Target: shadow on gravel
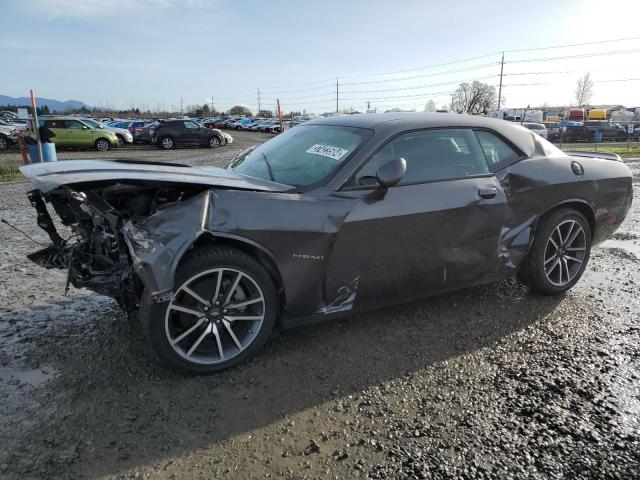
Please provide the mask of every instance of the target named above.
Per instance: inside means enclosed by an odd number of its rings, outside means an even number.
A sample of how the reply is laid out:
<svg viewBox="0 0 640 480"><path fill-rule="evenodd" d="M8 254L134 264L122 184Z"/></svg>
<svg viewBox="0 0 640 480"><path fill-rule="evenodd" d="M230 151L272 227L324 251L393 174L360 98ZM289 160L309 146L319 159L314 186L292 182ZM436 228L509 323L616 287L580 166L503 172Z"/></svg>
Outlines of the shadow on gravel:
<svg viewBox="0 0 640 480"><path fill-rule="evenodd" d="M161 463L164 457L180 455L250 432L296 412L360 391L463 353L490 346L505 337L551 315L562 298L537 296L513 281L479 287L394 308L288 331L275 336L256 359L235 369L209 377L183 377L158 365L138 330L130 326L110 301L94 295L11 314L18 324L31 325L25 361L28 366L49 365L59 373L35 394L41 405L29 422L15 423L4 434L20 437L21 451L11 459L11 471L26 473L45 470L50 476L57 472L75 477L108 475L135 466ZM427 397L438 392L423 392Z"/></svg>

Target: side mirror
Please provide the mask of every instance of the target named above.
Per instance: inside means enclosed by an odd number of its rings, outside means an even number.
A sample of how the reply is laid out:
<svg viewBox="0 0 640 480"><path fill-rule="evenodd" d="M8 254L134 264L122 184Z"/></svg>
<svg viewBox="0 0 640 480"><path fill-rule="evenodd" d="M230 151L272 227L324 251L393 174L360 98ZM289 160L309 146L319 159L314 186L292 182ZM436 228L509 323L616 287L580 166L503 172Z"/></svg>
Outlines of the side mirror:
<svg viewBox="0 0 640 480"><path fill-rule="evenodd" d="M386 163L379 168L376 173L376 177L379 186L379 190L386 192L391 187L397 184L403 177L406 171L406 160L400 157Z"/></svg>

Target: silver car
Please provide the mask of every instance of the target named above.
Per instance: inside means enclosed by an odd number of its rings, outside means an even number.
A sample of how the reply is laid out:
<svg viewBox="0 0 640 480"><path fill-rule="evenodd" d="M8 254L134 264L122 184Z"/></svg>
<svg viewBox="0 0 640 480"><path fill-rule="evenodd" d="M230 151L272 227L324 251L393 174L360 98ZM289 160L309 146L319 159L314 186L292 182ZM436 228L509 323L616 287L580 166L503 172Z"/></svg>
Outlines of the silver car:
<svg viewBox="0 0 640 480"><path fill-rule="evenodd" d="M122 147L126 143L133 144L133 136L129 130L123 128L111 127L92 119L82 118L82 121L86 123L93 128L99 128L107 130L113 132L117 136L118 140L118 147Z"/></svg>
<svg viewBox="0 0 640 480"><path fill-rule="evenodd" d="M17 128L7 122L0 120L0 150L4 150L11 145L17 143Z"/></svg>

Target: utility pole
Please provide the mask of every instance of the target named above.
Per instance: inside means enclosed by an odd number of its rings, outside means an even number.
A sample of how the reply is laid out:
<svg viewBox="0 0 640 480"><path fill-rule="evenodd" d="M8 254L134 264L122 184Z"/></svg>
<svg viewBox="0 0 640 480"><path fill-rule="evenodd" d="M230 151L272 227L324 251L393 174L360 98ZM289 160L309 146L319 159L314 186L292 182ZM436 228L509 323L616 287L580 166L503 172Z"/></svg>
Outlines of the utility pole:
<svg viewBox="0 0 640 480"><path fill-rule="evenodd" d="M212 94L210 98L211 98L211 113L213 116L214 109L213 94Z"/></svg>
<svg viewBox="0 0 640 480"><path fill-rule="evenodd" d="M499 90L498 99L497 110L500 110L501 104L501 95L503 79L504 56L504 51L502 54L501 65L500 75Z"/></svg>
<svg viewBox="0 0 640 480"><path fill-rule="evenodd" d="M255 116L258 116L261 110L261 103L260 90L258 87L257 91L258 107L257 115Z"/></svg>
<svg viewBox="0 0 640 480"><path fill-rule="evenodd" d="M183 99L181 96L180 102L180 106L181 116L185 116L183 114Z"/></svg>
<svg viewBox="0 0 640 480"><path fill-rule="evenodd" d="M339 86L338 77L336 77L336 114L340 113L339 112Z"/></svg>

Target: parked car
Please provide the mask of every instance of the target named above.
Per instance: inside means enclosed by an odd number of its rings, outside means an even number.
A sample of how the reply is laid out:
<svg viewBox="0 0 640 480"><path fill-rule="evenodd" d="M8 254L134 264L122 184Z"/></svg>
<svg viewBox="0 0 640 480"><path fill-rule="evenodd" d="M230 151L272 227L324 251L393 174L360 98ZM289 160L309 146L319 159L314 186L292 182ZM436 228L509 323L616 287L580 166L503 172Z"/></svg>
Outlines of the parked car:
<svg viewBox="0 0 640 480"><path fill-rule="evenodd" d="M107 126L118 128L122 128L129 129L131 125L134 122L131 120L115 120L107 123Z"/></svg>
<svg viewBox="0 0 640 480"><path fill-rule="evenodd" d="M602 141L623 141L627 139L627 134L625 129L617 125L604 121L587 121L579 126L569 126L565 128L563 139L567 142L578 142L582 141L591 142L595 141L595 135L598 131L602 133Z"/></svg>
<svg viewBox="0 0 640 480"><path fill-rule="evenodd" d="M134 142L137 143L141 142L144 143L144 139L140 139L141 135L144 131L144 127L154 122L154 120L134 120L128 127L134 138Z"/></svg>
<svg viewBox="0 0 640 480"><path fill-rule="evenodd" d="M225 138L219 130L203 127L191 120L169 120L163 121L161 120L152 126L150 132L152 140L159 148L166 149L171 149L177 146L186 145L205 145L214 148L220 147L226 143Z"/></svg>
<svg viewBox="0 0 640 480"><path fill-rule="evenodd" d="M548 133L547 129L545 125L540 123L536 123L524 122L522 125L540 136L545 139L548 139Z"/></svg>
<svg viewBox="0 0 640 480"><path fill-rule="evenodd" d="M547 136L547 140L552 141L557 141L560 139L560 135L561 129L559 125L559 122L554 122L550 121L544 123L548 133Z"/></svg>
<svg viewBox="0 0 640 480"><path fill-rule="evenodd" d="M151 132L153 128L158 126L159 121L151 121L148 123L146 123L140 126L134 127L134 142L141 144L154 144Z"/></svg>
<svg viewBox="0 0 640 480"><path fill-rule="evenodd" d="M17 143L17 139L18 131L14 126L3 120L0 120L0 150L3 150L16 143Z"/></svg>
<svg viewBox="0 0 640 480"><path fill-rule="evenodd" d="M63 117L51 116L39 120L40 126L44 126L52 131L56 136L51 140L59 147L77 147L94 148L100 151L108 151L110 148L118 146L118 139L115 133L102 128L93 128L89 125L78 118L70 117Z"/></svg>
<svg viewBox="0 0 640 480"><path fill-rule="evenodd" d="M282 123L278 120L274 120L269 123L260 129L264 132L267 133L277 133L281 132L281 127L287 122L282 122Z"/></svg>
<svg viewBox="0 0 640 480"><path fill-rule="evenodd" d="M123 147L127 143L133 143L133 137L129 130L125 128L112 127L93 120L91 119L81 118L82 121L87 124L92 128L103 128L114 133L118 140L118 147Z"/></svg>
<svg viewBox="0 0 640 480"><path fill-rule="evenodd" d="M232 128L238 130L246 130L254 121L254 119L250 118L242 118L229 125L231 129Z"/></svg>
<svg viewBox="0 0 640 480"><path fill-rule="evenodd" d="M632 173L616 154L585 153L569 156L522 126L500 120L455 114L396 113L344 116L308 121L237 157L227 168L90 160L28 165L20 168L35 186L28 196L37 211L38 225L50 234L52 245L28 257L46 268L68 268L69 283L112 295L126 312L136 312L153 350L169 366L199 375L219 371L251 358L265 343L273 330L405 302L431 295L515 276L542 294L561 294L575 285L587 267L592 246L607 239L625 219L633 197ZM79 238L67 244L57 233L44 202L48 202Z"/></svg>
<svg viewBox="0 0 640 480"><path fill-rule="evenodd" d="M216 122L214 125L214 128L231 128L231 124L232 125L239 120L237 117L232 117L227 119L220 122Z"/></svg>

